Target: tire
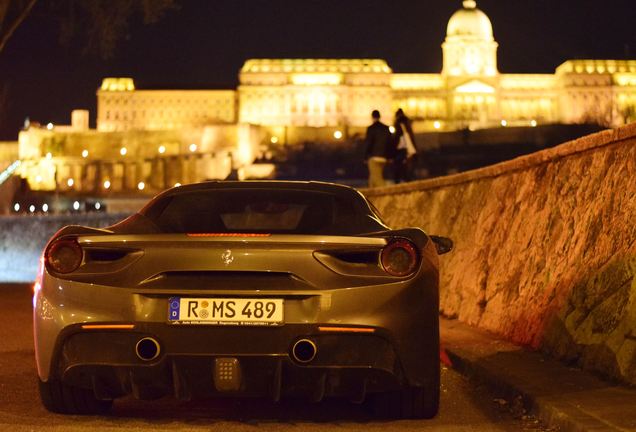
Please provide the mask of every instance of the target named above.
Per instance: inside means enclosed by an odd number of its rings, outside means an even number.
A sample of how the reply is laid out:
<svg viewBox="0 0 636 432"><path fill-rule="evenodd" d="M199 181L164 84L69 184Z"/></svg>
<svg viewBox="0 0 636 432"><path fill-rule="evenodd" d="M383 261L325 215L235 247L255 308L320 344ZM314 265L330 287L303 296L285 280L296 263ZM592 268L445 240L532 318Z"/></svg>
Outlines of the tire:
<svg viewBox="0 0 636 432"><path fill-rule="evenodd" d="M375 394L370 398L372 413L380 418L401 419L429 419L435 417L439 410L440 388L439 325L439 315L435 314L430 327L431 346L435 349L429 349L427 355L421 359L421 367L428 371L428 375L424 381L424 385L420 387L404 387L400 390Z"/></svg>
<svg viewBox="0 0 636 432"><path fill-rule="evenodd" d="M380 393L373 395L370 401L373 414L377 417L385 419L430 419L437 415L439 408L440 386L440 372L439 365L431 375L429 383L426 387L406 387L398 391Z"/></svg>
<svg viewBox="0 0 636 432"><path fill-rule="evenodd" d="M376 417L384 419L430 419L437 415L439 407L439 386L436 391L434 388L409 387L399 391L387 392L374 395L372 402L373 413Z"/></svg>
<svg viewBox="0 0 636 432"><path fill-rule="evenodd" d="M113 400L98 400L95 396L92 390L70 386L56 381L52 381L44 382L39 379L39 392L41 401L43 405L48 411L61 414L96 415L102 415L108 413L112 405Z"/></svg>

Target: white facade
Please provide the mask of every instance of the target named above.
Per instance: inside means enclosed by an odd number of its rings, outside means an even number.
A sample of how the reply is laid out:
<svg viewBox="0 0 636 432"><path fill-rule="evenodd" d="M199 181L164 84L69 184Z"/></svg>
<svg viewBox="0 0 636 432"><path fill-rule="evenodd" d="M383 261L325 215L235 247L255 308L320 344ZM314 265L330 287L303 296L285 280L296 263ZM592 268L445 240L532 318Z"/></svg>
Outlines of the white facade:
<svg viewBox="0 0 636 432"><path fill-rule="evenodd" d="M398 107L404 109L419 130L448 130L513 125L533 126L544 123L575 123L594 122L611 127L636 120L636 60L571 60L560 65L554 74L500 74L497 67L497 48L491 22L473 0L464 0L462 6L449 20L443 49L443 68L440 74L395 74L383 59L252 59L246 61L239 74L240 85L237 90L136 90L132 78L107 78L98 92L98 130L109 131L179 129L213 124L246 123L271 127L312 127L319 128L362 127L368 124L371 110L377 109L389 119Z"/></svg>

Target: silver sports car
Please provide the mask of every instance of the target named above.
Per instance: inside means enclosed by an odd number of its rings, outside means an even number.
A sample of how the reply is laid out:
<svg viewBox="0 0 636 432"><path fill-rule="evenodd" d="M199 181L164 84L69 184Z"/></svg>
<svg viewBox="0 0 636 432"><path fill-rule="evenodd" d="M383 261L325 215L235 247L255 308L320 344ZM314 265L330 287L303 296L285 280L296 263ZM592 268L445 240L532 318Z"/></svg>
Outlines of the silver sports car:
<svg viewBox="0 0 636 432"><path fill-rule="evenodd" d="M71 414L90 414L107 412L115 398L130 394L145 400L171 395L179 399L214 396L283 398L300 396L316 402L326 397L342 397L360 403L367 401L383 416L403 418L434 417L439 407L438 256L453 247L448 239L430 236L417 228L390 230L362 194L351 188L328 183L271 181L267 182L209 182L172 188L151 200L141 211L105 230L72 225L57 231L44 250L33 299L35 348L41 401L49 411Z"/></svg>

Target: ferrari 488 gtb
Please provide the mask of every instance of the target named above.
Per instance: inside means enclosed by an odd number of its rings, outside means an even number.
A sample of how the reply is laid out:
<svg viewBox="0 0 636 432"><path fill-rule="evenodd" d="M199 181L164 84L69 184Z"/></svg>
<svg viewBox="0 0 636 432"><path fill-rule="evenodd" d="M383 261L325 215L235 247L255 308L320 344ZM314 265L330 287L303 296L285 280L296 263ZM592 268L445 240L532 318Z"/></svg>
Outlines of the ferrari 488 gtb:
<svg viewBox="0 0 636 432"><path fill-rule="evenodd" d="M209 182L172 188L151 200L141 211L106 230L72 225L62 229L48 242L34 289L34 331L40 394L44 406L53 412L86 414L106 412L115 398L130 394L145 400L170 395L180 399L215 396L250 397L303 397L317 402L324 397L341 397L358 402L368 401L385 416L413 418L435 416L439 398L438 255L451 248L449 239L430 237L418 228L392 230L386 226L364 196L352 188L328 183L271 181L267 182Z"/></svg>

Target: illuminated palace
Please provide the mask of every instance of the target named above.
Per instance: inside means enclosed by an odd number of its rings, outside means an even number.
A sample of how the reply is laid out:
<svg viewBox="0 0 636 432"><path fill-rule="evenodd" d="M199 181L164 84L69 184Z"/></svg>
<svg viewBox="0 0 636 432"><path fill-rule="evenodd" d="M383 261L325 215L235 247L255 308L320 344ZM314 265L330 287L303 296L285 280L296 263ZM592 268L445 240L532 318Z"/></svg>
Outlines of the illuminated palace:
<svg viewBox="0 0 636 432"><path fill-rule="evenodd" d="M292 144L307 141L331 142L364 133L372 110L379 109L388 123L396 109L401 107L413 119L415 131L446 131L508 126L533 126L551 123L595 123L607 126L617 126L636 119L636 61L602 60L569 60L557 67L555 74L500 74L497 65L497 47L490 20L472 0L465 0L462 7L449 20L443 45L443 68L440 74L396 74L382 59L248 59L239 72L239 87L235 90L152 90L136 89L132 78L105 78L97 94L97 130L88 130L88 111L74 111L72 126L48 125L42 128L32 125L19 134L20 175L27 179L32 189L106 193L138 189L157 190L176 184L225 177L235 168L248 178L265 165L251 164L266 144Z"/></svg>
<svg viewBox="0 0 636 432"><path fill-rule="evenodd" d="M471 0L465 0L462 7L450 18L443 49L443 68L440 74L395 74L385 61L377 59L254 59L246 61L239 74L240 85L236 91L136 90L131 78L106 78L98 92L98 130L105 131L150 130L194 127L214 123L246 123L272 128L287 126L308 127L363 127L368 125L370 111L377 108L388 117L400 106L415 121L417 130L480 128L502 125L532 125L550 123L576 123L593 122L609 126L621 125L636 114L636 61L598 60L570 60L557 67L555 74L500 74L497 67L497 47L490 20Z"/></svg>

